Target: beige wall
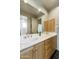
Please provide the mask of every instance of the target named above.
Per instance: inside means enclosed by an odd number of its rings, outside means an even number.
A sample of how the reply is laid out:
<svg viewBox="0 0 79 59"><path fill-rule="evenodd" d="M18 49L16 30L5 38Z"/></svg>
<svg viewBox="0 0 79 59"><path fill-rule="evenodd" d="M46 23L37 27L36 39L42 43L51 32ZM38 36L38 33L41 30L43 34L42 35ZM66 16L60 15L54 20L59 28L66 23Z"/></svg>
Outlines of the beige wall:
<svg viewBox="0 0 79 59"><path fill-rule="evenodd" d="M50 19L52 19L54 16L56 20L56 24L58 24L59 20L59 7L57 7L55 8L49 12L48 17Z"/></svg>

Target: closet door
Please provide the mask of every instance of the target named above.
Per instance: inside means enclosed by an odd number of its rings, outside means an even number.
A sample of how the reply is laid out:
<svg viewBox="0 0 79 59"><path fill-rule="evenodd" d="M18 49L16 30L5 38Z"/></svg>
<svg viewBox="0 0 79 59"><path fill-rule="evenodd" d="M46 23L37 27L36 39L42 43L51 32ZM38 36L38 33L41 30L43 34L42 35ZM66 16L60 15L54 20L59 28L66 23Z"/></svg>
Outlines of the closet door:
<svg viewBox="0 0 79 59"><path fill-rule="evenodd" d="M53 19L45 21L44 22L44 31L49 32L55 32L55 19L53 17Z"/></svg>
<svg viewBox="0 0 79 59"><path fill-rule="evenodd" d="M44 31L47 32L48 32L48 22L50 21L46 20L48 21L44 21Z"/></svg>
<svg viewBox="0 0 79 59"><path fill-rule="evenodd" d="M49 32L55 32L55 19L50 19L52 20L49 20L48 24L49 30Z"/></svg>

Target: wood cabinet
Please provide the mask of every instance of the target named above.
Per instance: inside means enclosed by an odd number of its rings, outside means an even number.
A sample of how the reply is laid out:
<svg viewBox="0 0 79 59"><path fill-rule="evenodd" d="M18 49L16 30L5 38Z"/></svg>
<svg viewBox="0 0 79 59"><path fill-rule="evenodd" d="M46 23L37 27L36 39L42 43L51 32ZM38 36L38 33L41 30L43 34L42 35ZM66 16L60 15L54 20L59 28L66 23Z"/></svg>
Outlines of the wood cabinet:
<svg viewBox="0 0 79 59"><path fill-rule="evenodd" d="M20 59L34 59L31 57L33 57L32 53L33 54L32 52L33 48L32 46L31 48L29 48L25 50L20 53Z"/></svg>
<svg viewBox="0 0 79 59"><path fill-rule="evenodd" d="M42 42L40 43L35 46L36 52L36 59L45 59L44 54L45 54L44 49L44 42Z"/></svg>
<svg viewBox="0 0 79 59"><path fill-rule="evenodd" d="M44 59L45 58L44 55L44 42L40 42L42 43L37 44L32 47L25 50L21 52L21 56L20 59Z"/></svg>
<svg viewBox="0 0 79 59"><path fill-rule="evenodd" d="M49 32L55 32L55 19L53 17L53 19L45 21L44 22L44 31Z"/></svg>
<svg viewBox="0 0 79 59"><path fill-rule="evenodd" d="M20 59L50 59L51 56L54 52L57 46L57 39L56 41L57 37L58 36L53 36L55 37L52 37L48 39L43 42L41 42L29 48L24 50L25 51L21 51L21 55L20 53L21 56Z"/></svg>
<svg viewBox="0 0 79 59"><path fill-rule="evenodd" d="M51 56L54 52L56 48L57 40L56 42L56 37L53 37L45 41L45 59L50 59Z"/></svg>

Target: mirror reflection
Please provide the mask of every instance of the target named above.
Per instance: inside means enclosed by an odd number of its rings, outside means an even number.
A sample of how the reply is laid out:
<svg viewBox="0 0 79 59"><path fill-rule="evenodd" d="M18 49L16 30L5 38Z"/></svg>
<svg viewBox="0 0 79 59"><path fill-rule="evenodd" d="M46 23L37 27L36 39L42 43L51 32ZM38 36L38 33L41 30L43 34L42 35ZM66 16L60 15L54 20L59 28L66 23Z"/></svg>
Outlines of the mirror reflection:
<svg viewBox="0 0 79 59"><path fill-rule="evenodd" d="M24 34L32 34L40 32L42 32L42 28L41 19L36 18L29 16L20 15L20 31L21 35Z"/></svg>

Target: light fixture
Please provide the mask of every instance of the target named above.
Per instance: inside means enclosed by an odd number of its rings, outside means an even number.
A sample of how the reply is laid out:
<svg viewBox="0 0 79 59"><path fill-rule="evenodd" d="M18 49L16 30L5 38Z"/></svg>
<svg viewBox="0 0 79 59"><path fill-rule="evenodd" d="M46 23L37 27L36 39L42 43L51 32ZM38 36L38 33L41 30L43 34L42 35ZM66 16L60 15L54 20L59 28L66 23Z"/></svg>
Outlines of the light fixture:
<svg viewBox="0 0 79 59"><path fill-rule="evenodd" d="M24 3L28 3L28 0L24 0Z"/></svg>
<svg viewBox="0 0 79 59"><path fill-rule="evenodd" d="M39 13L41 10L42 9L38 9Z"/></svg>

